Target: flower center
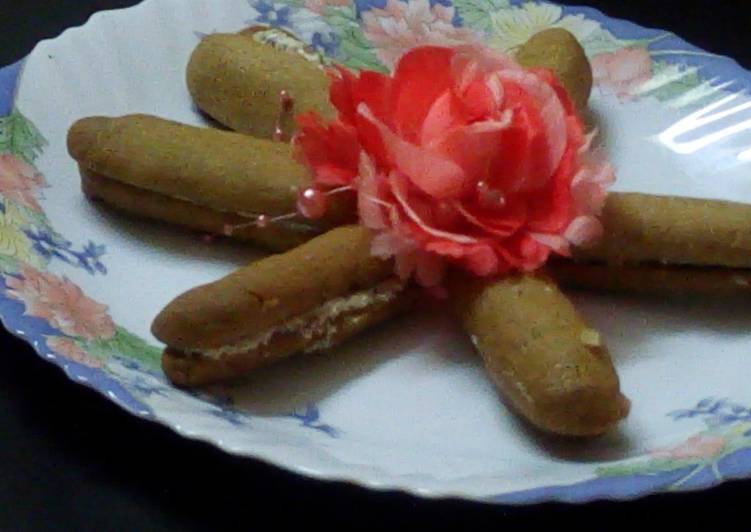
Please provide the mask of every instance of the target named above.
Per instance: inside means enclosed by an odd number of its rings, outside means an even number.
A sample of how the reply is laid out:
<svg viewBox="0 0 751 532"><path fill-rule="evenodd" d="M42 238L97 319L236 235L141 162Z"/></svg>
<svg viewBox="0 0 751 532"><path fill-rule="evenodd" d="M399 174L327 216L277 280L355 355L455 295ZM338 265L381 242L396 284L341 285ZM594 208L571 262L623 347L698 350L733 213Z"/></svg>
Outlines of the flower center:
<svg viewBox="0 0 751 532"><path fill-rule="evenodd" d="M477 183L476 188L477 197L478 201L483 208L494 209L503 208L506 204L506 200L504 194L500 191L492 188L486 181L482 180Z"/></svg>

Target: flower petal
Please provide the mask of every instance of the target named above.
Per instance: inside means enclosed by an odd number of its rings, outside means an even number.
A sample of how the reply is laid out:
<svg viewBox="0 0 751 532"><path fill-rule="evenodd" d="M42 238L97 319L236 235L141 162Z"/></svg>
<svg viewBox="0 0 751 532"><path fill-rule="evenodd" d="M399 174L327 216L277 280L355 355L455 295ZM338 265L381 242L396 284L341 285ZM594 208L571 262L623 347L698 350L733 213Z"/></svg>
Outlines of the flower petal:
<svg viewBox="0 0 751 532"><path fill-rule="evenodd" d="M533 271L543 265L548 258L551 251L549 247L540 243L530 233L526 233L516 235L504 243L503 250L506 254L510 264L515 268L524 271Z"/></svg>
<svg viewBox="0 0 751 532"><path fill-rule="evenodd" d="M354 74L345 68L338 65L327 71L330 80L329 99L332 104L339 111L339 117L342 121L353 125L356 114L357 103L354 99L354 89L356 82L356 78Z"/></svg>
<svg viewBox="0 0 751 532"><path fill-rule="evenodd" d="M437 98L428 112L422 125L420 136L420 144L424 146L430 146L437 139L442 137L446 131L451 129L460 124L461 117L455 101L455 96L449 91L447 91Z"/></svg>
<svg viewBox="0 0 751 532"><path fill-rule="evenodd" d="M496 100L497 95L492 91L484 81L477 80L470 83L462 94L462 101L467 121L483 120L492 117L498 106Z"/></svg>
<svg viewBox="0 0 751 532"><path fill-rule="evenodd" d="M298 132L293 140L293 144L297 156L305 162L313 172L315 181L322 184L337 186L348 184L356 177L360 151L356 131L349 125L336 121L324 126L320 117L312 112L297 116Z"/></svg>
<svg viewBox="0 0 751 532"><path fill-rule="evenodd" d="M541 244L546 246L559 255L568 256L570 255L570 249L569 240L563 236L555 234L531 233L532 238Z"/></svg>
<svg viewBox="0 0 751 532"><path fill-rule="evenodd" d="M427 251L455 259L460 259L465 254L466 250L465 246L457 242L445 240L433 240L425 245L426 252Z"/></svg>
<svg viewBox="0 0 751 532"><path fill-rule="evenodd" d="M416 268L416 263L417 261L415 253L403 252L405 253L399 253L395 255L395 272L399 278L406 281L411 277Z"/></svg>
<svg viewBox="0 0 751 532"><path fill-rule="evenodd" d="M545 133L546 149L536 154L544 164L545 172L550 176L558 166L566 149L567 141L567 125L565 108L554 89L534 74L524 71L504 71L499 73L502 80L515 83L522 87L526 92L537 101L542 122Z"/></svg>
<svg viewBox="0 0 751 532"><path fill-rule="evenodd" d="M476 239L465 235L443 231L430 226L423 220L418 215L411 207L408 202L407 197L408 184L406 182L406 178L393 173L389 180L392 185L392 192L397 201L408 217L423 231L431 236L453 241L462 244L468 244L477 243Z"/></svg>
<svg viewBox="0 0 751 532"><path fill-rule="evenodd" d="M416 255L415 274L416 279L420 286L428 288L439 286L443 280L446 270L446 264L439 256L423 252Z"/></svg>
<svg viewBox="0 0 751 532"><path fill-rule="evenodd" d="M374 116L365 105L361 105L358 110L363 117L371 121L378 129L387 151L391 156L394 164L401 173L409 177L412 182L425 193L435 198L440 199L455 197L462 193L466 185L466 175L463 169L451 160L400 138Z"/></svg>
<svg viewBox="0 0 751 532"><path fill-rule="evenodd" d="M504 137L502 132L511 125L511 112L504 114L500 120L489 120L458 127L444 132L442 137L436 137L430 148L450 159L457 163L474 182L487 179L492 160L498 157L499 148Z"/></svg>
<svg viewBox="0 0 751 532"><path fill-rule="evenodd" d="M572 181L571 189L575 211L579 214L599 214L604 206L607 195L607 189L616 181L613 167L607 160L601 151L584 153L580 158L582 166Z"/></svg>
<svg viewBox="0 0 751 532"><path fill-rule="evenodd" d="M381 232L374 235L371 241L371 254L376 257L386 260L396 255L398 250L395 240L396 240L395 236L391 233L387 232Z"/></svg>
<svg viewBox="0 0 751 532"><path fill-rule="evenodd" d="M477 44L468 44L454 47L454 55L451 62L452 77L455 83L454 87L457 92L463 93L472 82L478 79L484 79L501 71L522 71L521 66L508 55Z"/></svg>
<svg viewBox="0 0 751 532"><path fill-rule="evenodd" d="M350 183L353 177L352 174L351 169L339 167L331 163L321 163L316 169L316 182L321 185L333 187L346 185Z"/></svg>
<svg viewBox="0 0 751 532"><path fill-rule="evenodd" d="M392 79L386 75L377 72L369 71L362 71L359 76L354 89L355 100L357 105L362 103L366 104L376 117L391 127L393 127L393 111L390 106L391 102L391 95L393 83Z"/></svg>
<svg viewBox="0 0 751 532"><path fill-rule="evenodd" d="M383 212L384 206L382 200L379 199L379 188L378 177L374 165L368 156L362 152L359 168L359 172L357 189L358 197L358 210L360 223L369 228L375 230L383 229L387 227L387 219Z"/></svg>
<svg viewBox="0 0 751 532"><path fill-rule="evenodd" d="M397 132L406 139L416 142L420 133L424 121L434 101L451 87L453 81L450 66L454 51L450 48L433 46L421 46L410 51L401 57L396 66L393 76L393 81L392 103L394 111L394 126Z"/></svg>
<svg viewBox="0 0 751 532"><path fill-rule="evenodd" d="M497 214L484 216L477 210L473 213L461 203L457 202L457 209L462 215L467 222L482 230L489 235L493 235L500 238L506 238L510 236L520 229L524 224L526 220L526 206L520 202L516 202L501 211Z"/></svg>
<svg viewBox="0 0 751 532"><path fill-rule="evenodd" d="M564 230L571 219L573 208L573 200L571 192L572 170L575 162L576 154L573 146L566 153L553 178L545 189L538 191L529 201L529 220L528 227L531 232L544 233L559 233Z"/></svg>
<svg viewBox="0 0 751 532"><path fill-rule="evenodd" d="M570 223L563 236L575 246L580 247L586 247L592 245L603 235L604 229L600 221L595 216L579 216Z"/></svg>
<svg viewBox="0 0 751 532"><path fill-rule="evenodd" d="M464 264L471 272L478 276L485 277L495 275L499 270L499 262L498 257L492 247L486 244L479 244L472 247L467 253L464 258Z"/></svg>
<svg viewBox="0 0 751 532"><path fill-rule="evenodd" d="M536 151L543 148L538 144L541 137L539 119L533 109L526 108L521 105L514 111L511 125L502 132L497 141L499 149L494 150L488 164L487 180L496 189L501 190L508 194L540 188L549 177L542 171L538 170L539 164L534 164L534 158ZM517 101L519 89L515 87L506 87L509 94L508 100Z"/></svg>

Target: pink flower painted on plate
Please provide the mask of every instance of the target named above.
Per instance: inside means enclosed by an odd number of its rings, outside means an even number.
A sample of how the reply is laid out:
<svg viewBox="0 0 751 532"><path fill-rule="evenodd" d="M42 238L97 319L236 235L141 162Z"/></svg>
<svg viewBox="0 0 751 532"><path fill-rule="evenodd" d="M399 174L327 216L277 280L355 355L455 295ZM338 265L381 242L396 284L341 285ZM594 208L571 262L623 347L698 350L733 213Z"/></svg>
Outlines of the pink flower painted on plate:
<svg viewBox="0 0 751 532"><path fill-rule="evenodd" d="M457 28L452 23L455 13L454 8L438 4L431 6L429 0L388 0L385 7L371 9L362 14L365 36L374 44L378 58L391 69L405 52L417 46L426 45L451 46L478 41L478 37L474 32L466 28Z"/></svg>
<svg viewBox="0 0 751 532"><path fill-rule="evenodd" d="M327 7L348 6L351 2L351 0L305 0L304 7L311 11L322 15Z"/></svg>
<svg viewBox="0 0 751 532"><path fill-rule="evenodd" d="M48 336L45 338L48 347L57 354L70 360L91 368L98 368L102 367L101 361L90 356L73 340L67 337L53 336Z"/></svg>
<svg viewBox="0 0 751 532"><path fill-rule="evenodd" d="M37 195L40 189L47 186L44 176L35 170L32 166L20 159L12 155L6 154L0 156L0 195L17 202L35 211L42 211L37 199Z"/></svg>
<svg viewBox="0 0 751 532"><path fill-rule="evenodd" d="M25 314L45 319L53 326L68 335L90 340L113 337L116 331L115 326L107 311L107 307L94 301L85 295L80 288L65 277L61 278L49 273L42 272L25 265L20 272L22 277L6 277L7 295L22 302L26 305Z"/></svg>
<svg viewBox="0 0 751 532"><path fill-rule="evenodd" d="M629 100L633 98L640 87L652 78L652 61L649 51L644 48L634 47L621 49L615 52L599 54L593 58L592 65L595 84L606 91L614 93L622 100Z"/></svg>
<svg viewBox="0 0 751 532"><path fill-rule="evenodd" d="M658 450L652 453L656 458L666 458L676 460L699 459L709 459L720 455L727 445L727 440L722 436L710 434L701 434L690 438L683 443L673 448Z"/></svg>

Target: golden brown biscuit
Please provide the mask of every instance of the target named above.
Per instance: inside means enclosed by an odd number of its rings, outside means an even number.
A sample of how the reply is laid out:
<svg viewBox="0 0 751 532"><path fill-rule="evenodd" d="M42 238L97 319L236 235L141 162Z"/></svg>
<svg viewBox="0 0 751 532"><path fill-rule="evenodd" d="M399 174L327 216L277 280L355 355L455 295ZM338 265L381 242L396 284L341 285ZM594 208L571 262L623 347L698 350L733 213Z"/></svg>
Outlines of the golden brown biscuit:
<svg viewBox="0 0 751 532"><path fill-rule="evenodd" d="M253 263L216 282L192 289L176 298L157 316L152 325L152 333L167 345L163 364L169 377L179 384L196 385L210 380L239 378L252 368L277 360L299 351L318 351L325 350L365 328L409 307L415 294L393 275L393 263L376 258L370 254L370 233L360 226L344 226L318 237L284 254L274 255Z"/></svg>
<svg viewBox="0 0 751 532"><path fill-rule="evenodd" d="M687 266L670 266L653 264L612 266L592 263L584 264L567 261L553 261L546 266L546 271L557 283L566 288L570 288L613 293L637 294L651 297L732 299L747 298L751 295L751 269L720 268Z"/></svg>
<svg viewBox="0 0 751 532"><path fill-rule="evenodd" d="M146 115L131 115L118 118L91 117L80 120L71 127L68 137L69 152L83 171L85 188L92 195L121 210L146 217L219 233L225 232L219 220L225 218L244 224L262 214L269 218L297 213L297 191L309 183L308 172L291 157L288 145L234 133L190 126ZM273 249L284 249L322 232L328 228L356 220L354 201L351 195L329 196L329 207L323 219L315 222L294 215L289 220L267 224L266 228L238 228L231 236L252 241ZM112 180L87 184L85 176L103 177ZM192 216L199 209L207 209L203 215Z"/></svg>
<svg viewBox="0 0 751 532"><path fill-rule="evenodd" d="M417 297L416 289L407 288L397 292L391 292L402 284L393 279L378 285L369 291L367 304L361 308L357 306L335 315L326 316L324 312L311 313L295 320L299 327L283 327L275 334L269 336L267 342L228 352L214 357L167 348L163 353L162 362L163 371L175 385L193 387L238 380L260 366L268 365L297 353L319 354L342 343L363 331L409 310ZM357 297L365 297L365 291Z"/></svg>
<svg viewBox="0 0 751 532"><path fill-rule="evenodd" d="M450 290L458 315L480 354L492 379L513 408L534 426L549 433L567 436L597 436L607 431L628 414L629 402L620 391L619 380L607 350L598 332L588 327L569 301L552 281L542 276L516 275L495 281L488 281L457 273L451 279Z"/></svg>
<svg viewBox="0 0 751 532"><path fill-rule="evenodd" d="M187 85L194 102L205 113L231 129L261 138L283 137L289 139L294 132L294 115L312 110L327 118L333 118L335 114L328 97L329 80L315 52L304 48L299 41L282 30L271 28L254 28L238 34L212 34L203 39L192 54L187 69Z"/></svg>
<svg viewBox="0 0 751 532"><path fill-rule="evenodd" d="M618 193L609 196L601 219L605 228L604 235L596 246L590 249L575 251L575 258L587 262L603 262L613 265L625 264L658 263L678 265L701 265L745 268L751 266L751 205L730 202L629 193Z"/></svg>
<svg viewBox="0 0 751 532"><path fill-rule="evenodd" d="M293 220L277 222L262 228L255 224L253 219L200 206L191 202L175 198L122 183L81 168L81 179L82 189L86 196L124 213L151 220L178 226L208 234L223 235L231 228L231 237L236 240L246 241L272 251L284 251L295 247L309 240L320 233L320 229L305 223L298 223Z"/></svg>
<svg viewBox="0 0 751 532"><path fill-rule="evenodd" d="M591 93L593 82L593 76L591 66L581 45L573 34L563 28L552 28L538 33L530 38L516 53L516 58L523 67L543 67L553 70L561 83L579 109L585 109Z"/></svg>
<svg viewBox="0 0 751 532"><path fill-rule="evenodd" d="M217 34L206 37L192 54L187 71L188 88L197 106L220 123L232 129L264 138L272 138L276 135L289 139L295 130L293 115L314 110L326 118L335 117L335 111L328 98L329 81L323 70L323 57L287 32L281 29L256 26L235 34ZM593 80L592 69L583 49L573 34L562 28L553 28L536 34L516 52L516 58L523 66L549 68L553 70L578 107L584 110L590 96ZM284 109L284 94L290 95L294 103L291 109Z"/></svg>

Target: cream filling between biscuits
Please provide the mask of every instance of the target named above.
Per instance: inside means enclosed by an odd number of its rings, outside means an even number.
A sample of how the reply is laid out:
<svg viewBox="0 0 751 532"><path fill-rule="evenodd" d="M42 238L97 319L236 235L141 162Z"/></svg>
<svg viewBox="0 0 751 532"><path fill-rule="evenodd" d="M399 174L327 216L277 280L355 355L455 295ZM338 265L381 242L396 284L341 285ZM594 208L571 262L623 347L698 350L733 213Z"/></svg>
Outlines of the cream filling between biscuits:
<svg viewBox="0 0 751 532"><path fill-rule="evenodd" d="M270 45L276 49L282 51L290 51L298 54L310 62L315 63L322 67L330 64L330 60L302 41L277 28L269 28L269 29L258 31L252 34L252 38L257 42Z"/></svg>
<svg viewBox="0 0 751 532"><path fill-rule="evenodd" d="M276 335L290 333L298 334L307 340L318 339L302 351L306 353L318 352L330 348L337 330L333 322L342 315L350 312L362 310L376 303L384 303L393 300L407 286L403 281L396 279L390 279L370 289L359 291L345 297L333 299L313 310L290 319L254 337L221 347L211 349L186 351L188 355L199 356L217 360L227 356L240 354L251 351L268 344Z"/></svg>

